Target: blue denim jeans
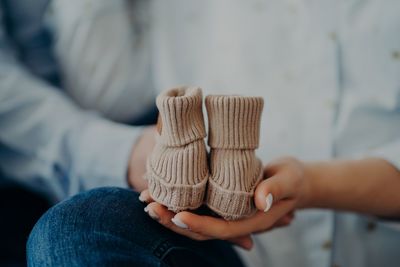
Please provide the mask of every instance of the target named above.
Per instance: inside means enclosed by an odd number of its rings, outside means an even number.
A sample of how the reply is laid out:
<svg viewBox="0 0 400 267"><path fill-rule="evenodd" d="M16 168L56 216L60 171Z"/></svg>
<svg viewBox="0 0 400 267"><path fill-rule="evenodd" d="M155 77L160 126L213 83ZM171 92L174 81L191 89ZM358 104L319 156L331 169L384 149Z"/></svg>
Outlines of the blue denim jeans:
<svg viewBox="0 0 400 267"><path fill-rule="evenodd" d="M170 231L152 219L143 211L145 205L138 200L138 193L126 189L116 188L99 188L75 196L55 206L46 212L37 223L32 231L27 244L28 266L55 266L59 267L90 266L141 266L145 267L166 266L180 267L185 266L195 267L200 266L214 267L218 266L243 267L240 259L229 243L217 240L209 241L194 241Z"/></svg>

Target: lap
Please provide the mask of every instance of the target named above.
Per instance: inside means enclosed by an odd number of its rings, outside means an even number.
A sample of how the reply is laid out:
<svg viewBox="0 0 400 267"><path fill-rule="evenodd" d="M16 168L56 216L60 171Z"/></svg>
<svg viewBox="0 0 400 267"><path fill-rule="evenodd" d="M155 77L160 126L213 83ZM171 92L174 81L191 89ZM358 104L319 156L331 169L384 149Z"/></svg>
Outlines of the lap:
<svg viewBox="0 0 400 267"><path fill-rule="evenodd" d="M80 194L53 207L37 222L28 242L28 258L30 266L178 266L236 266L243 266L230 244L218 240L198 242L179 235L165 228L150 218L143 210L145 205L138 200L138 194L130 190L118 188L100 188Z"/></svg>

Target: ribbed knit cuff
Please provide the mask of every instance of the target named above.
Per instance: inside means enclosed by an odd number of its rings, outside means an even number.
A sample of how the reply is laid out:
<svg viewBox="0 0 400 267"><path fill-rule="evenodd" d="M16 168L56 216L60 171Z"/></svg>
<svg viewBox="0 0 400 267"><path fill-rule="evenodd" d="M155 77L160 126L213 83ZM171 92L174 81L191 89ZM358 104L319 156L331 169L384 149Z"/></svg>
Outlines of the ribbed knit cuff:
<svg viewBox="0 0 400 267"><path fill-rule="evenodd" d="M225 219L228 220L235 220L251 216L257 211L254 201L254 193L255 189L258 184L263 178L263 172L260 161L259 167L255 170L256 177L253 177L251 188L248 192L244 191L235 191L229 190L223 187L217 183L212 179L209 180L207 194L206 198L207 198L206 202L209 208Z"/></svg>
<svg viewBox="0 0 400 267"><path fill-rule="evenodd" d="M206 136L202 107L202 92L200 88L194 87L181 87L169 90L162 93L157 97L156 103L159 110L160 117L159 128L161 139L160 137L160 142L168 146L181 146L197 140L202 139Z"/></svg>
<svg viewBox="0 0 400 267"><path fill-rule="evenodd" d="M256 149L259 145L259 137L261 117L264 103L263 98L259 97L254 97L219 95L208 95L205 100L208 115L209 127L209 135L208 142L211 148L240 149Z"/></svg>
<svg viewBox="0 0 400 267"><path fill-rule="evenodd" d="M148 162L146 178L148 181L149 191L153 199L163 204L171 210L178 212L187 209L194 209L198 207L202 204L206 189L206 185L209 175L207 159L207 151L203 140L198 140L182 147L168 147L161 144L157 144Z"/></svg>
<svg viewBox="0 0 400 267"><path fill-rule="evenodd" d="M206 190L207 180L208 182L207 176L203 178L200 182L194 185L171 184L164 182L163 178L158 176L156 173L151 170L149 170L145 178L148 180L148 187L152 197L155 201L162 204L174 212L180 212L189 209L191 210L196 209L202 205L203 203Z"/></svg>

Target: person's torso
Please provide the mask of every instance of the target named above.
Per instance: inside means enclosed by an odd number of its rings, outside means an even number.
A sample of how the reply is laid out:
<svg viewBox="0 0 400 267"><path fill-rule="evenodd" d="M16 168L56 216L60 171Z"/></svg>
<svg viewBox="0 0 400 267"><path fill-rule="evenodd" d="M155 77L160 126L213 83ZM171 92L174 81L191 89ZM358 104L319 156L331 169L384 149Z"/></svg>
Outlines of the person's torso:
<svg viewBox="0 0 400 267"><path fill-rule="evenodd" d="M280 0L275 1L253 0L248 1L208 0L199 2L176 0L166 2L158 0L152 3L153 63L156 85L159 90L180 84L200 85L206 93L227 94L262 95L265 99L265 108L262 120L261 143L257 153L265 161L284 155L293 155L305 160L321 160L336 157L349 158L368 153L372 149L389 144L400 137L400 27L400 1L308 1ZM400 244L400 233L384 223L374 222L380 225L373 231L366 230L370 221L376 219L353 215L334 215L330 212L306 211L299 213L291 227L278 230L256 237L256 247L250 254L242 253L250 266L328 266L330 262L343 266L376 266L377 261L393 267L400 263L400 255L394 253Z"/></svg>
<svg viewBox="0 0 400 267"><path fill-rule="evenodd" d="M149 52L149 45L145 23L146 19L137 18L137 15L144 16L148 15L147 6L137 1L91 1L35 0L31 1L15 0L5 0L0 3L0 14L9 43L0 45L11 45L16 56L23 66L39 79L45 80L54 86L62 89L66 95L82 108L99 113L103 116L113 120L129 123L133 122L152 111L155 95L150 67ZM136 28L130 27L134 24L138 24ZM137 12L131 10L139 8Z"/></svg>
<svg viewBox="0 0 400 267"><path fill-rule="evenodd" d="M317 160L335 157L349 157L360 154L398 138L400 130L399 105L400 75L400 17L397 13L400 8L400 3L396 1L312 1L290 0L280 1L253 0L247 1L207 0L198 2L181 0L163 1L149 1L149 11L151 38L147 44L151 56L138 55L133 52L121 66L125 66L136 54L138 61L130 64L142 72L150 67L151 81L158 91L181 84L200 85L206 93L260 95L265 98L261 144L257 154L266 162L278 156L291 154L306 160ZM400 242L399 231L380 223L370 232L370 219L353 215L338 216L334 225L332 214L328 212L308 211L299 213L292 226L259 236L251 256L244 256L250 262L249 266L327 266L332 255L340 266L376 266L377 262L391 266L400 260L395 252ZM104 66L106 76L112 69L112 63L102 51L112 54L117 63L116 55L124 55L121 46L109 45L86 57L86 69L78 65L79 73L73 73L74 63L63 61L70 68L69 77L73 82L75 76L85 81L81 84L90 84L90 69L97 66ZM111 23L109 31L116 30L112 25L124 25L118 35L129 34L129 24L124 21L113 24L107 18L108 11L115 20L117 14L112 12L123 6L121 1L109 2L103 1L96 4L103 26ZM146 84L148 77L143 74L130 77L133 84ZM102 36L101 42L122 43L130 41L111 40ZM100 93L106 103L110 95ZM82 11L75 19L86 18ZM93 25L93 21L88 20L83 26ZM89 99L95 99L99 94L94 93ZM109 5L117 9L102 8ZM136 66L142 62L146 67ZM125 95L124 100L131 100Z"/></svg>

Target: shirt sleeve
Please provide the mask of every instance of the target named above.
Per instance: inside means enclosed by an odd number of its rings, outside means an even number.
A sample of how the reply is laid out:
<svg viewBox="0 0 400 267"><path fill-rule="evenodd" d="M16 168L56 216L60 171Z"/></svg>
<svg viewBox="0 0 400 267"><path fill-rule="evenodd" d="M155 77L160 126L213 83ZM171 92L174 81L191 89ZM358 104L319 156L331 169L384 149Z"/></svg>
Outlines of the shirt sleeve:
<svg viewBox="0 0 400 267"><path fill-rule="evenodd" d="M58 88L54 88L45 82L36 78L20 65L7 45L4 33L0 22L0 171L7 177L43 193L55 200L59 200L83 190L101 186L127 186L126 175L129 157L134 143L141 131L141 127L132 127L114 123L103 118L92 112L82 110L73 103Z"/></svg>
<svg viewBox="0 0 400 267"><path fill-rule="evenodd" d="M381 158L387 161L400 171L400 138L391 142L389 142L383 145L370 150L362 155L362 157L368 156L369 157L376 157ZM386 218L379 218L380 222L382 223L387 227L400 232L400 220L396 218L389 220ZM399 195L400 193L400 187L399 189Z"/></svg>
<svg viewBox="0 0 400 267"><path fill-rule="evenodd" d="M374 149L367 152L367 156L371 156L378 157L385 159L400 171L400 139L393 141L386 144L380 147L378 147Z"/></svg>

